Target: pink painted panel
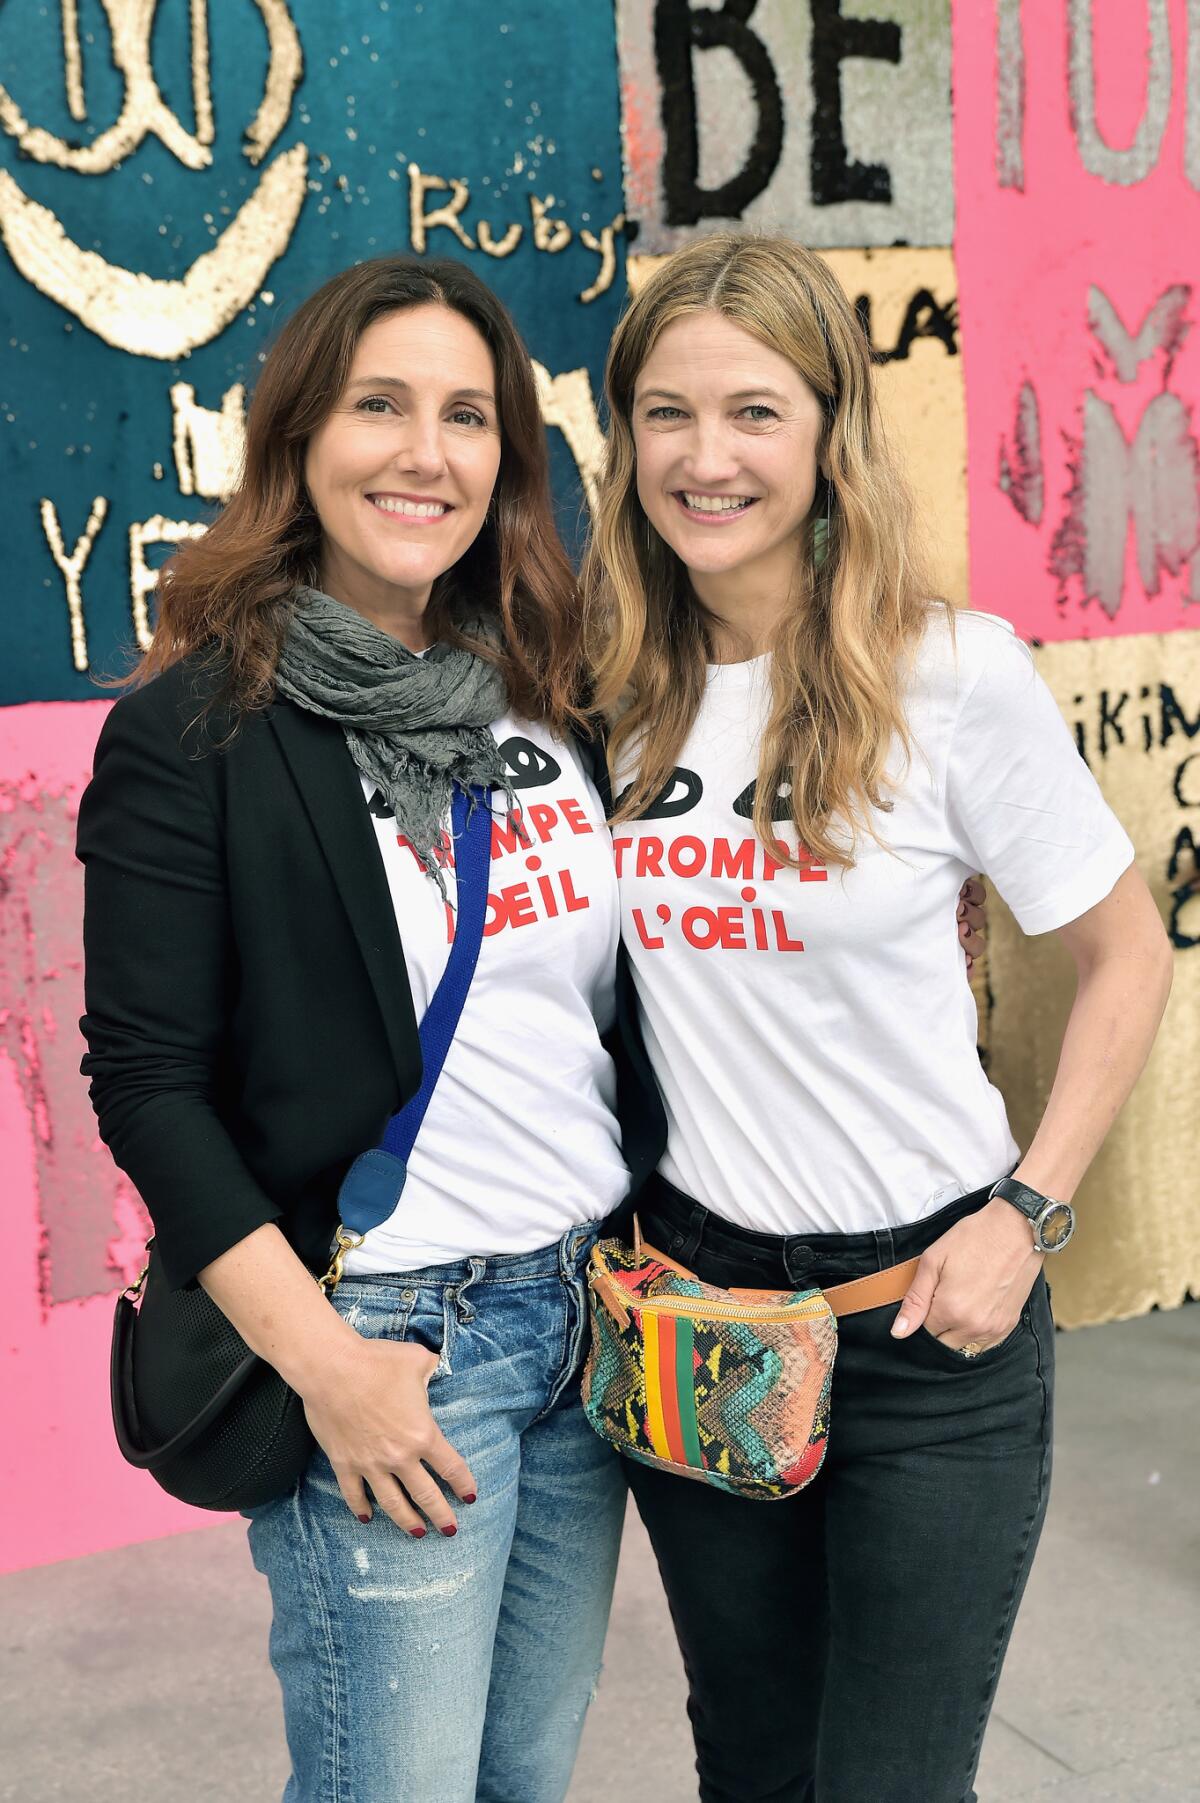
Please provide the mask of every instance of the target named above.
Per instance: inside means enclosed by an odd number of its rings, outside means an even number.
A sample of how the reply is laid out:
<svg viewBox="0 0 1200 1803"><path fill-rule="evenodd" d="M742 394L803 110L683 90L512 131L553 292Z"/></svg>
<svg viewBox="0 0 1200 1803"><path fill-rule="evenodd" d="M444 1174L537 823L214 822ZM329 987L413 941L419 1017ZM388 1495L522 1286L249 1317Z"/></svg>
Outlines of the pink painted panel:
<svg viewBox="0 0 1200 1803"><path fill-rule="evenodd" d="M72 854L76 813L107 702L37 704L0 710L0 1157L4 1202L4 1256L0 1260L0 1394L3 1398L0 1422L0 1571L49 1562L208 1524L217 1517L181 1507L121 1460L113 1440L108 1401L108 1343L116 1291L137 1267L147 1229L140 1202L100 1144L78 1064L84 1047L77 1025L82 1008L82 873Z"/></svg>
<svg viewBox="0 0 1200 1803"><path fill-rule="evenodd" d="M1026 0L957 0L954 9L957 261L967 394L972 603L1010 617L1025 635L1048 640L1153 632L1200 624L1200 466L1192 410L1200 393L1200 298L1193 292L1200 211L1200 116L1187 133L1187 0L1131 0L1119 6ZM1200 83L1193 81L1193 113L1200 109ZM1200 26L1190 55L1200 59Z"/></svg>

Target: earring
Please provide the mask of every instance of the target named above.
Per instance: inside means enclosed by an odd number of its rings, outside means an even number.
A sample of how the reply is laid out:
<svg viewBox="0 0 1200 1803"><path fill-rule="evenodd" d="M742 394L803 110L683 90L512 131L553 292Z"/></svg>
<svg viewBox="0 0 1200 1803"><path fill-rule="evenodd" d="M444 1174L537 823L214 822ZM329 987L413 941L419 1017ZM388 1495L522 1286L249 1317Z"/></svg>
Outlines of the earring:
<svg viewBox="0 0 1200 1803"><path fill-rule="evenodd" d="M831 478L825 478L825 493L823 515L814 522L813 531L813 560L815 568L821 568L830 554L833 484Z"/></svg>

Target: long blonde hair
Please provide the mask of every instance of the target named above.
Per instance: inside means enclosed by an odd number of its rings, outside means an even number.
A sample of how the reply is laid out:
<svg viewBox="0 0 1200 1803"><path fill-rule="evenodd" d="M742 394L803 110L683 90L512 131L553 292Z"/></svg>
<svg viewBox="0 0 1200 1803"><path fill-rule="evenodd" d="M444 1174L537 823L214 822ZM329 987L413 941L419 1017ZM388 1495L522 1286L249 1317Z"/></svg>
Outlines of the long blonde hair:
<svg viewBox="0 0 1200 1803"><path fill-rule="evenodd" d="M874 393L870 350L859 320L829 267L813 253L783 238L716 234L667 259L635 297L613 337L605 376L611 428L591 544L583 572L587 642L597 708L614 718L609 751L615 767L627 747L636 749L637 773L614 815L616 823L637 817L666 786L698 712L713 651L713 622L694 594L682 563L651 526L637 497L632 412L636 380L662 330L684 315L714 310L788 358L822 403L825 423L818 454L831 475L819 475L814 504L801 536L796 600L773 635L770 713L762 741L753 813L754 831L778 862L797 863L777 842L779 799L790 783L791 813L802 849L826 864L850 867L859 830L878 838L869 810L889 810L887 761L896 741L907 758L910 746L900 694L902 659L927 620L930 591L915 548L911 503L882 435Z"/></svg>

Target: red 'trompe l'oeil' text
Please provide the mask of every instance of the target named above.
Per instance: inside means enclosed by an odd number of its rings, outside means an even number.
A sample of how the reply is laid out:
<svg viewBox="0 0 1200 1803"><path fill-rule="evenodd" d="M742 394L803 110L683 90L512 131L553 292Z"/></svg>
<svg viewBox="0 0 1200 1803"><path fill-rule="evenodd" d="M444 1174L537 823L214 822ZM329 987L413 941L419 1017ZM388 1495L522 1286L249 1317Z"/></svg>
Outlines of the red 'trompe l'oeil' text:
<svg viewBox="0 0 1200 1803"><path fill-rule="evenodd" d="M564 798L556 804L536 803L524 809L514 808L508 818L493 822L491 857L493 861L525 850L527 878L489 892L483 937L586 910L591 906L589 897L577 894L568 868L544 872L536 846L550 844L563 826L576 836L591 834L594 829L578 799ZM452 842L445 833L433 854L441 868L454 870L455 864ZM454 909L446 904L447 944L453 941L455 926ZM417 858L408 839L397 834L397 844Z"/></svg>
<svg viewBox="0 0 1200 1803"><path fill-rule="evenodd" d="M781 871L787 876L789 867L774 860L755 836L736 842L720 837L709 843L694 835L682 835L668 842L654 834L615 836L613 842L617 877L690 879L702 876L731 881L773 881ZM826 882L829 874L826 867L800 847L800 863L794 874L800 882ZM781 841L777 843L781 853L786 850Z"/></svg>
<svg viewBox="0 0 1200 1803"><path fill-rule="evenodd" d="M801 848L799 868L778 863L755 835L737 841L721 837L708 842L695 835L681 835L668 841L654 833L613 837L617 877L691 880L700 877L743 884L738 893L741 904L755 904L759 898L754 883L772 883L782 872L785 879L793 872L800 883L828 881L828 869ZM790 933L783 909L749 905L696 906L677 911L664 902L650 911L634 906L629 915L642 948L660 950L673 933L695 950L746 950L764 952L803 952L804 942ZM780 853L787 851L782 842L777 842Z"/></svg>
<svg viewBox="0 0 1200 1803"><path fill-rule="evenodd" d="M671 907L661 903L654 911L654 920L648 923L643 908L631 908L631 919L641 944L647 951L664 948L666 930L677 931L690 947L703 951L718 949L787 952L804 952L804 942L789 935L786 918L782 910L728 905L715 908L698 906L685 909L675 921ZM742 893L747 900L753 899L756 891L748 890Z"/></svg>

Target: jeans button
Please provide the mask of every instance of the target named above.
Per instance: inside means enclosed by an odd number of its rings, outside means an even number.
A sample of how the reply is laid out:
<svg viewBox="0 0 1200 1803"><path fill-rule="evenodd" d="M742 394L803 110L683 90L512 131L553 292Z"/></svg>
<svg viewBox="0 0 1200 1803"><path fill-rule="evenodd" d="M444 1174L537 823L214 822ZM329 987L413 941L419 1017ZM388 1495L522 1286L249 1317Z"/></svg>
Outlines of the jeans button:
<svg viewBox="0 0 1200 1803"><path fill-rule="evenodd" d="M407 1303L413 1303L417 1298L417 1291L413 1288L409 1287L404 1289L401 1293L402 1300Z"/></svg>
<svg viewBox="0 0 1200 1803"><path fill-rule="evenodd" d="M682 1248L685 1242L685 1236L681 1233L676 1233L672 1238L670 1250L673 1254L677 1254Z"/></svg>

